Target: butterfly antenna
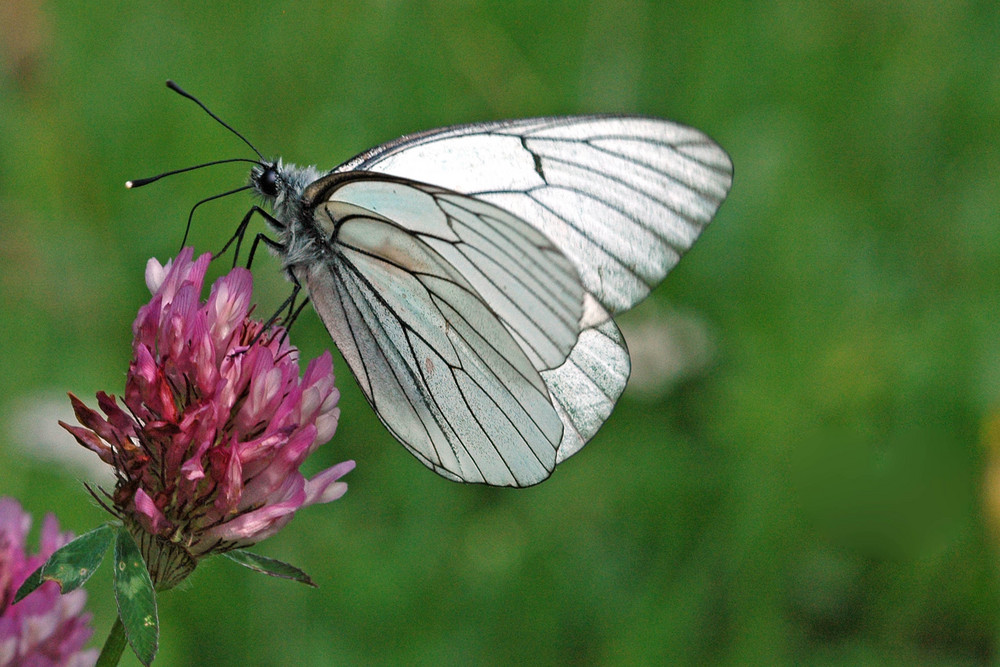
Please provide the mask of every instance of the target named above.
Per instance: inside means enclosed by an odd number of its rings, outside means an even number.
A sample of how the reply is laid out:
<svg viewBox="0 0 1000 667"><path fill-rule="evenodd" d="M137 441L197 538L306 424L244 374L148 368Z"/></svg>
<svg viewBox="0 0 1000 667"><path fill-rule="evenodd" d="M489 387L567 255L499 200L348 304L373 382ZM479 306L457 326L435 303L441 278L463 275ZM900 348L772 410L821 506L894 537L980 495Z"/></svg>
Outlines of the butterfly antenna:
<svg viewBox="0 0 1000 667"><path fill-rule="evenodd" d="M178 86L173 80L167 80L166 84L169 89L194 102L206 112L211 117L228 130L240 139L256 153L262 162L266 162L264 156L256 149L254 145L250 142L241 134L211 111L207 106L198 99Z"/></svg>
<svg viewBox="0 0 1000 667"><path fill-rule="evenodd" d="M237 162L244 162L258 165L257 161L246 158L232 158L209 162L179 169L170 171L151 177L126 181L126 188L131 189L147 185L167 176L190 171L213 165Z"/></svg>

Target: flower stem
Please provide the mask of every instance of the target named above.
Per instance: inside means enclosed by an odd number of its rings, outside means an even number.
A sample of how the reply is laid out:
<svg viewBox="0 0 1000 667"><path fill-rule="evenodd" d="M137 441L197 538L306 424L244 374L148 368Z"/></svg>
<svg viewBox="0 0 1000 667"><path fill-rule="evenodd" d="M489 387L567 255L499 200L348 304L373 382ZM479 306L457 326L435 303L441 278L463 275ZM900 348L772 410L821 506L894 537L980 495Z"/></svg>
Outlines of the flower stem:
<svg viewBox="0 0 1000 667"><path fill-rule="evenodd" d="M116 615L115 622L106 640L96 663L96 667L115 667L119 662L127 642L123 625L120 617Z"/></svg>

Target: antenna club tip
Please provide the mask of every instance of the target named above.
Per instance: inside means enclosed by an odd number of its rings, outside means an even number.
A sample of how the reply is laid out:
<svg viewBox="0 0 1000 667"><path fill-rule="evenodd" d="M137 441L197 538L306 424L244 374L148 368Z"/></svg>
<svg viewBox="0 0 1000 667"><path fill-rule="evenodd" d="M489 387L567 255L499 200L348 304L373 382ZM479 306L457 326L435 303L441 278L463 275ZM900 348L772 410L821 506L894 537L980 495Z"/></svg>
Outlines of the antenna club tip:
<svg viewBox="0 0 1000 667"><path fill-rule="evenodd" d="M130 180L125 182L125 187L128 189L132 189L133 187L133 181Z"/></svg>

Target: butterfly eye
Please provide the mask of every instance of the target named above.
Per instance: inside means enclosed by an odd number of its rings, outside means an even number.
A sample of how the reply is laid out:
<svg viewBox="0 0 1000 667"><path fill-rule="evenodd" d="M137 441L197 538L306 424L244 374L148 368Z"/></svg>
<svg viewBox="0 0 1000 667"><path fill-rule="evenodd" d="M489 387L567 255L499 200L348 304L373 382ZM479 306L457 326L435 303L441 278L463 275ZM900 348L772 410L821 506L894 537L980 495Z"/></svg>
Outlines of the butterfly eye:
<svg viewBox="0 0 1000 667"><path fill-rule="evenodd" d="M278 174L275 166L267 166L261 174L258 180L258 186L261 193L269 197L276 197L278 193Z"/></svg>

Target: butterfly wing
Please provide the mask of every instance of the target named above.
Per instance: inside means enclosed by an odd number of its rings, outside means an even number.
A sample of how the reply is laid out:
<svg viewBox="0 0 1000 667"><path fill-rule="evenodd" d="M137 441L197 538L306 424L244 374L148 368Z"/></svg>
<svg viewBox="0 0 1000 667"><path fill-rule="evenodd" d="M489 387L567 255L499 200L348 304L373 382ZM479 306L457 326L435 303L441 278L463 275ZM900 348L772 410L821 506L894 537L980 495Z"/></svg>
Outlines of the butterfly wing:
<svg viewBox="0 0 1000 667"><path fill-rule="evenodd" d="M662 119L624 116L577 116L517 120L456 126L411 135L372 149L339 166L334 172L357 170L372 171L427 182L498 205L524 220L546 235L575 264L584 286L611 315L627 310L647 295L669 272L706 226L726 196L732 181L732 163L724 150L698 130Z"/></svg>
<svg viewBox="0 0 1000 667"><path fill-rule="evenodd" d="M333 173L366 170L430 182L500 206L537 228L573 262L586 290L600 306L591 305L589 321L564 365L542 373L565 426L557 460L561 461L579 450L606 419L624 388L630 369L628 352L620 332L604 311L617 313L632 307L660 282L702 231L726 196L732 181L732 163L724 150L698 130L662 119L628 116L583 116L528 119L454 126L403 137L360 154L337 168Z"/></svg>
<svg viewBox="0 0 1000 667"><path fill-rule="evenodd" d="M540 372L563 365L577 341L584 312L584 292L572 264L540 233L502 208L433 186L366 173L321 179L302 196L329 251L324 259L298 265L293 271L307 287L316 308L376 412L392 433L425 464L450 479L508 486L527 486L547 478L556 464L565 426Z"/></svg>

